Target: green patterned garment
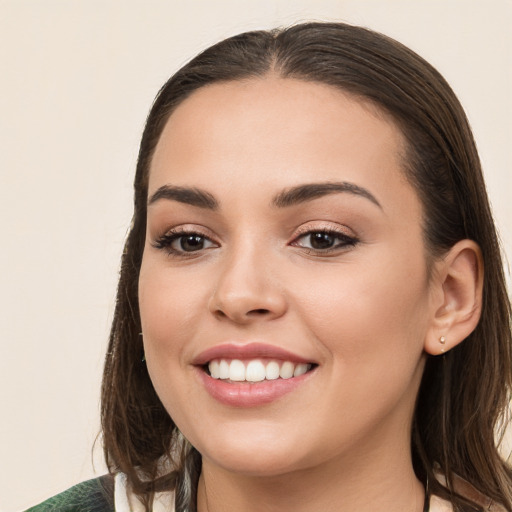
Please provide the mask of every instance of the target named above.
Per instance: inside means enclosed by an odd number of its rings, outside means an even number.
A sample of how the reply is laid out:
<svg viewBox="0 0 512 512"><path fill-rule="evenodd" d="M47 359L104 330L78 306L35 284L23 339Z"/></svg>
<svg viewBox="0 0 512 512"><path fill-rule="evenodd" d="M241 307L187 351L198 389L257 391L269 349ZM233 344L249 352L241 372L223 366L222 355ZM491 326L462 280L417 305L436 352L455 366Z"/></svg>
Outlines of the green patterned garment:
<svg viewBox="0 0 512 512"><path fill-rule="evenodd" d="M115 512L114 499L114 478L108 474L104 476L83 482L51 498L36 506L30 508L25 512Z"/></svg>

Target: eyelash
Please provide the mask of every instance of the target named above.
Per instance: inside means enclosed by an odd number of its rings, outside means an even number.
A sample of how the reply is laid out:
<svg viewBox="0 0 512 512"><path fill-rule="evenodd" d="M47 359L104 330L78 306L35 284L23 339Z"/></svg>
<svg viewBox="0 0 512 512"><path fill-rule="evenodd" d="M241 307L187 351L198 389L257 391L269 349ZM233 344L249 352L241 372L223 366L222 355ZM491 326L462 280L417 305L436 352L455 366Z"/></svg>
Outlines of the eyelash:
<svg viewBox="0 0 512 512"><path fill-rule="evenodd" d="M212 244L216 244L209 237L197 230L182 228L175 228L158 238L152 245L157 249L166 251L169 256L185 258L195 257L206 248L203 247L196 251L189 251L174 249L173 243L185 238L199 238Z"/></svg>
<svg viewBox="0 0 512 512"><path fill-rule="evenodd" d="M359 243L358 239L340 231L329 228L309 229L300 232L290 244L291 246L300 248L309 254L321 256L343 251L355 246ZM197 230L182 228L176 228L166 233L157 239L152 245L157 249L166 251L168 255L173 257L190 258L196 257L205 250L216 245L209 237ZM324 237L331 237L339 242L332 247L322 248L304 247L299 245L298 241L312 235L320 235ZM212 245L208 247L201 247L195 251L180 250L173 247L174 243L187 237L201 239L204 245L205 242ZM321 237L317 239L321 242Z"/></svg>
<svg viewBox="0 0 512 512"><path fill-rule="evenodd" d="M308 253L314 255L329 255L329 254L342 252L356 246L360 242L355 236L350 236L343 232L332 228L318 228L316 229L308 229L298 234L298 235L291 244L293 246L300 247ZM313 235L320 235L325 237L327 236L339 241L334 246L322 249L316 249L312 247L303 247L298 244L298 241L307 237L311 237ZM320 237L317 241L321 241Z"/></svg>

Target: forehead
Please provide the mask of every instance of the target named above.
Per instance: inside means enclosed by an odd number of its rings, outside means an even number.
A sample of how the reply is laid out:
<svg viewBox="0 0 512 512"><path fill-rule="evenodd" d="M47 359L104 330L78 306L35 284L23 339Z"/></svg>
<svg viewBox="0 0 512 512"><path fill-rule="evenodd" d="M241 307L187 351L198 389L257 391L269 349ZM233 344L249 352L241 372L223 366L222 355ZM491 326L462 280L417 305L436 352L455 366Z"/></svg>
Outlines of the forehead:
<svg viewBox="0 0 512 512"><path fill-rule="evenodd" d="M310 181L349 181L373 188L388 188L395 184L409 188L401 170L405 144L401 131L391 119L371 103L327 85L299 80L268 77L264 78L214 84L201 88L180 104L170 117L157 144L150 169L149 195L164 184L221 188L242 185L249 194L262 187L286 187Z"/></svg>

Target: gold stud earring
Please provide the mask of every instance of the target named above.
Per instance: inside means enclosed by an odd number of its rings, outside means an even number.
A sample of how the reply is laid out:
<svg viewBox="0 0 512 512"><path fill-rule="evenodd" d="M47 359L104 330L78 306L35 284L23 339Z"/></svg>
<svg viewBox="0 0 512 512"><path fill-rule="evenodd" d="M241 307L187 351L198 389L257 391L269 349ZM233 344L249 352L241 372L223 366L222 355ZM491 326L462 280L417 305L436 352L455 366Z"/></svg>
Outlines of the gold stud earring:
<svg viewBox="0 0 512 512"><path fill-rule="evenodd" d="M444 344L445 346L446 340L445 336L441 336L439 339L440 344L442 345L441 352L444 353L445 351Z"/></svg>

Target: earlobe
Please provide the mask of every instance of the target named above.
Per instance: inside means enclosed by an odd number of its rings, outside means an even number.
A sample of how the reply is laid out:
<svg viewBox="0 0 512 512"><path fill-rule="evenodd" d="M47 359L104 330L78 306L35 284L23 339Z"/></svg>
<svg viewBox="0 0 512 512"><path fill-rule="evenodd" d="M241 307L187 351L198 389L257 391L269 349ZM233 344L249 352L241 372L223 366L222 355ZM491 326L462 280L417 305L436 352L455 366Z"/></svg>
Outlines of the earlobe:
<svg viewBox="0 0 512 512"><path fill-rule="evenodd" d="M436 289L432 295L437 298L432 309L433 313L430 327L425 340L424 350L431 355L439 355L447 352L464 340L476 327L480 318L482 301L483 279L484 272L482 255L478 244L471 240L461 240L451 248L443 258L436 263L436 273L433 284Z"/></svg>

